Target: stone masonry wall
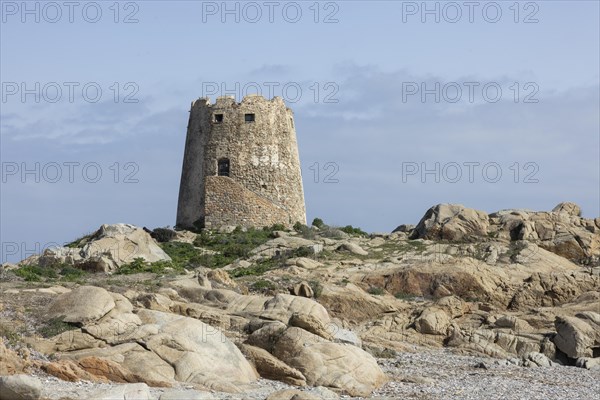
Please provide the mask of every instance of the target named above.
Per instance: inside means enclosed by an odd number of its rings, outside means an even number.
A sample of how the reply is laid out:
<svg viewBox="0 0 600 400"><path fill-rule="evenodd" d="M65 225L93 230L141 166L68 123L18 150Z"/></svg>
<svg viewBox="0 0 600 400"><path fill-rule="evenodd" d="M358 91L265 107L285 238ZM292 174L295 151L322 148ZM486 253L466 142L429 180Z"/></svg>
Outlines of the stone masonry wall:
<svg viewBox="0 0 600 400"><path fill-rule="evenodd" d="M271 226L276 223L290 224L291 218L289 214L269 201L248 190L230 178L221 176L211 176L206 178L205 183L206 194L205 199L205 227L210 228L225 226L231 226L258 227Z"/></svg>
<svg viewBox="0 0 600 400"><path fill-rule="evenodd" d="M218 160L226 158L230 163L229 177L242 187L256 194L257 198L266 199L274 206L287 211L285 220L276 221L284 224L299 222L306 223L305 207L298 149L292 111L286 107L282 99L277 97L267 100L260 96L246 96L239 104L231 97L219 97L213 105L205 98L199 99L193 103L190 113L182 173L177 216L177 225L183 227L193 226L196 221L206 221L210 218L214 226L227 225L230 218L222 214L222 225L212 216L206 205L206 199L210 192L206 187L207 178L218 175ZM245 121L245 114L254 114L254 121Z"/></svg>

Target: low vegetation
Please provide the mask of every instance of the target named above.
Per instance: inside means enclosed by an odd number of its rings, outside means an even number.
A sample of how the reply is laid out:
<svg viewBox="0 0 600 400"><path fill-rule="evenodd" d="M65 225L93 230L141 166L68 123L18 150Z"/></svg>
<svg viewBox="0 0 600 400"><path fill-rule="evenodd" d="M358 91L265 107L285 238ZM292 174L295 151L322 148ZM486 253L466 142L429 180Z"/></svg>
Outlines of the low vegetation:
<svg viewBox="0 0 600 400"><path fill-rule="evenodd" d="M78 328L76 326L62 321L62 318L54 318L47 321L40 327L37 330L40 335L45 338L49 338L60 334L64 332L76 329Z"/></svg>
<svg viewBox="0 0 600 400"><path fill-rule="evenodd" d="M209 250L213 254L203 254L198 260L202 266L210 268L219 268L232 263L238 259L248 258L251 254L251 251L274 237L274 231L285 231L285 226L281 224L276 224L272 226L260 229L256 228L249 228L245 230L239 227L230 233L221 233L217 232L203 231L199 234L194 242L194 246Z"/></svg>
<svg viewBox="0 0 600 400"><path fill-rule="evenodd" d="M118 270L117 274L121 274L125 275L148 272L151 273L160 274L169 273L167 272L179 273L183 272L183 267L179 265L177 267L173 262L163 261L159 261L150 263L146 261L142 258L135 258L132 262L122 265Z"/></svg>
<svg viewBox="0 0 600 400"><path fill-rule="evenodd" d="M377 287L371 287L370 289L369 287L368 293L372 295L383 295L385 294L385 290L383 288Z"/></svg>
<svg viewBox="0 0 600 400"><path fill-rule="evenodd" d="M85 278L88 274L87 272L67 264L56 264L50 266L42 267L38 265L30 265L24 266L14 271L15 275L19 276L28 282L54 282L58 281L71 282L75 282Z"/></svg>

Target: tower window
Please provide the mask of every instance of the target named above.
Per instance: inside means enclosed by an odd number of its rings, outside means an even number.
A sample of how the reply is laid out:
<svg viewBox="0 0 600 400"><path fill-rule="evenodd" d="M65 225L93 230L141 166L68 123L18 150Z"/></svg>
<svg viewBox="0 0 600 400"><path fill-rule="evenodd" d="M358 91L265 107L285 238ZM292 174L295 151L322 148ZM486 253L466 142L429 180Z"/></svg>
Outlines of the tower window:
<svg viewBox="0 0 600 400"><path fill-rule="evenodd" d="M245 122L247 123L254 122L255 120L255 114L251 113L247 113L249 114L245 114Z"/></svg>
<svg viewBox="0 0 600 400"><path fill-rule="evenodd" d="M223 121L223 114L214 114L214 122L217 123L222 123Z"/></svg>
<svg viewBox="0 0 600 400"><path fill-rule="evenodd" d="M230 167L230 163L229 159L219 159L218 162L218 176L229 176Z"/></svg>

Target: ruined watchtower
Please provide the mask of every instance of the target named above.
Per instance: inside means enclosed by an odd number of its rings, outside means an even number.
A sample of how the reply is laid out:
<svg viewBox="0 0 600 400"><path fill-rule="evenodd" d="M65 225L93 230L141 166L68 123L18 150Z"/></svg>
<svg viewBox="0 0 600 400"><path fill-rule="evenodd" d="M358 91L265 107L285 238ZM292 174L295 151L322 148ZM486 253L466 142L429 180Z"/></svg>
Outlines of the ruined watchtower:
<svg viewBox="0 0 600 400"><path fill-rule="evenodd" d="M248 95L239 104L230 96L219 97L214 105L206 98L200 98L192 103L188 125L180 187L176 225L183 228L197 227L216 228L227 226L268 226L278 223L291 225L297 222L306 223L304 198L297 142L292 112L278 96L269 101L259 95Z"/></svg>

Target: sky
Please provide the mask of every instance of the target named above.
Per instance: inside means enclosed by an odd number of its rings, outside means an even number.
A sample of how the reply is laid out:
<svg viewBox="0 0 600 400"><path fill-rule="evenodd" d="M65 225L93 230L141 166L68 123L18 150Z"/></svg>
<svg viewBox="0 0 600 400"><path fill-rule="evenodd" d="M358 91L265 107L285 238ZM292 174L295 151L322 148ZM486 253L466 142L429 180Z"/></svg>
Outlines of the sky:
<svg viewBox="0 0 600 400"><path fill-rule="evenodd" d="M318 216L331 225L354 225L370 232L389 232L400 224L416 224L430 206L441 203L456 203L488 212L513 208L548 211L563 200L580 204L585 218L600 217L600 13L598 1L413 2L409 1L72 1L1 1L0 48L0 148L2 172L0 203L1 262L14 262L53 245L59 245L96 230L101 224L124 222L151 228L174 225L189 107L193 99L233 94L239 102L245 94L259 93L268 98L279 95L294 112L301 161L308 222Z"/></svg>

